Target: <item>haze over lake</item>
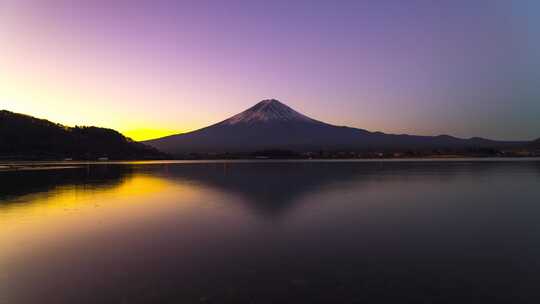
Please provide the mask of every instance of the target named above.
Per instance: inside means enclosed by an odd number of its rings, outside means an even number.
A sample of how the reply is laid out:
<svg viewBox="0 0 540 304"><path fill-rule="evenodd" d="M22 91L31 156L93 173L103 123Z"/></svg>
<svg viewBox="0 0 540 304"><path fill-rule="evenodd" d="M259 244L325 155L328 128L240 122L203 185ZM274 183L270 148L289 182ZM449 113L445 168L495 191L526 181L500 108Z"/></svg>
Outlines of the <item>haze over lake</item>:
<svg viewBox="0 0 540 304"><path fill-rule="evenodd" d="M0 304L41 303L445 303L538 303L540 296L537 286L540 276L540 161L455 160L451 161L309 161L225 162L79 163L45 164L54 168L35 170L0 171Z"/></svg>

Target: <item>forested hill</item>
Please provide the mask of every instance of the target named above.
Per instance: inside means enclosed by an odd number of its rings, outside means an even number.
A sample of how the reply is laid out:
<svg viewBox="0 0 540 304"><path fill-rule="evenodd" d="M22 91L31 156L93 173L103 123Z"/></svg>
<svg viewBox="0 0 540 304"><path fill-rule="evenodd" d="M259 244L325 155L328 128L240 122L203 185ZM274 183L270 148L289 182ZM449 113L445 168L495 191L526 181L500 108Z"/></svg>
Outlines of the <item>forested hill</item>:
<svg viewBox="0 0 540 304"><path fill-rule="evenodd" d="M92 160L105 157L112 160L145 159L160 159L167 156L154 148L127 138L115 130L95 127L69 127L54 123L50 121L8 111L2 110L0 114L0 159L54 160L66 158Z"/></svg>

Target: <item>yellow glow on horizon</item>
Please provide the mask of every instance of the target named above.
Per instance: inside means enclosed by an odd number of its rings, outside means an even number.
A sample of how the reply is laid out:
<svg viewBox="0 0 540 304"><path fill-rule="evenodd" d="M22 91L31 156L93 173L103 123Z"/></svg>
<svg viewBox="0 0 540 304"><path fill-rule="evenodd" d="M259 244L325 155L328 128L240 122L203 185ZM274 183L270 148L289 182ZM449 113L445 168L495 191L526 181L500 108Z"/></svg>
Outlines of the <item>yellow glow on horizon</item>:
<svg viewBox="0 0 540 304"><path fill-rule="evenodd" d="M171 135L173 135L188 132L186 131L182 131L163 129L146 129L140 128L142 129L135 129L123 131L120 131L123 135L132 139L136 141L141 141L159 138Z"/></svg>
<svg viewBox="0 0 540 304"><path fill-rule="evenodd" d="M190 90L164 90L160 82L150 82L146 75L128 73L119 67L113 68L97 65L76 53L62 58L53 50L46 48L39 51L16 43L8 44L10 36L2 37L3 32L0 28L0 46L4 43L10 47L0 47L0 109L27 115L72 127L77 126L92 126L113 129L136 141L142 141L180 133L204 127L206 123L189 112L182 111L182 102L176 101L191 100L192 96ZM159 100L160 106L159 111L153 111L156 107L156 95ZM178 116L173 114L180 109Z"/></svg>

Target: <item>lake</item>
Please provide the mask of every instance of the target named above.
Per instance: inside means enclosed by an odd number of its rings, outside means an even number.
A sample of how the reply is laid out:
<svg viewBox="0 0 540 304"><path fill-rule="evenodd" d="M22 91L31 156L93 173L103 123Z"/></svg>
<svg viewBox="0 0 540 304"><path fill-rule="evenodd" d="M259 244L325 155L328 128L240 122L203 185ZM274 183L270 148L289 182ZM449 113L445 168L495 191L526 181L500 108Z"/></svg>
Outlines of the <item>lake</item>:
<svg viewBox="0 0 540 304"><path fill-rule="evenodd" d="M77 163L23 163L15 170L4 167L0 174L0 304L128 303L540 303L540 162L532 160L462 160L442 161L293 161Z"/></svg>

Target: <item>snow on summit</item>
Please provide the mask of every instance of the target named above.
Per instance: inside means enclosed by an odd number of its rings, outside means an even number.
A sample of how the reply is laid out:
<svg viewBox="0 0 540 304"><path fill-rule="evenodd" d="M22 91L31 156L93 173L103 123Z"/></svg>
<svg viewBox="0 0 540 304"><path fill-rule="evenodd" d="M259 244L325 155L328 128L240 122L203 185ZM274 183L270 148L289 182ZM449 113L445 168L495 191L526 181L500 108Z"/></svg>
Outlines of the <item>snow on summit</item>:
<svg viewBox="0 0 540 304"><path fill-rule="evenodd" d="M260 122L283 121L293 121L314 122L318 122L294 110L288 106L275 99L268 99L260 102L248 109L222 122L221 124L230 125L256 123Z"/></svg>

